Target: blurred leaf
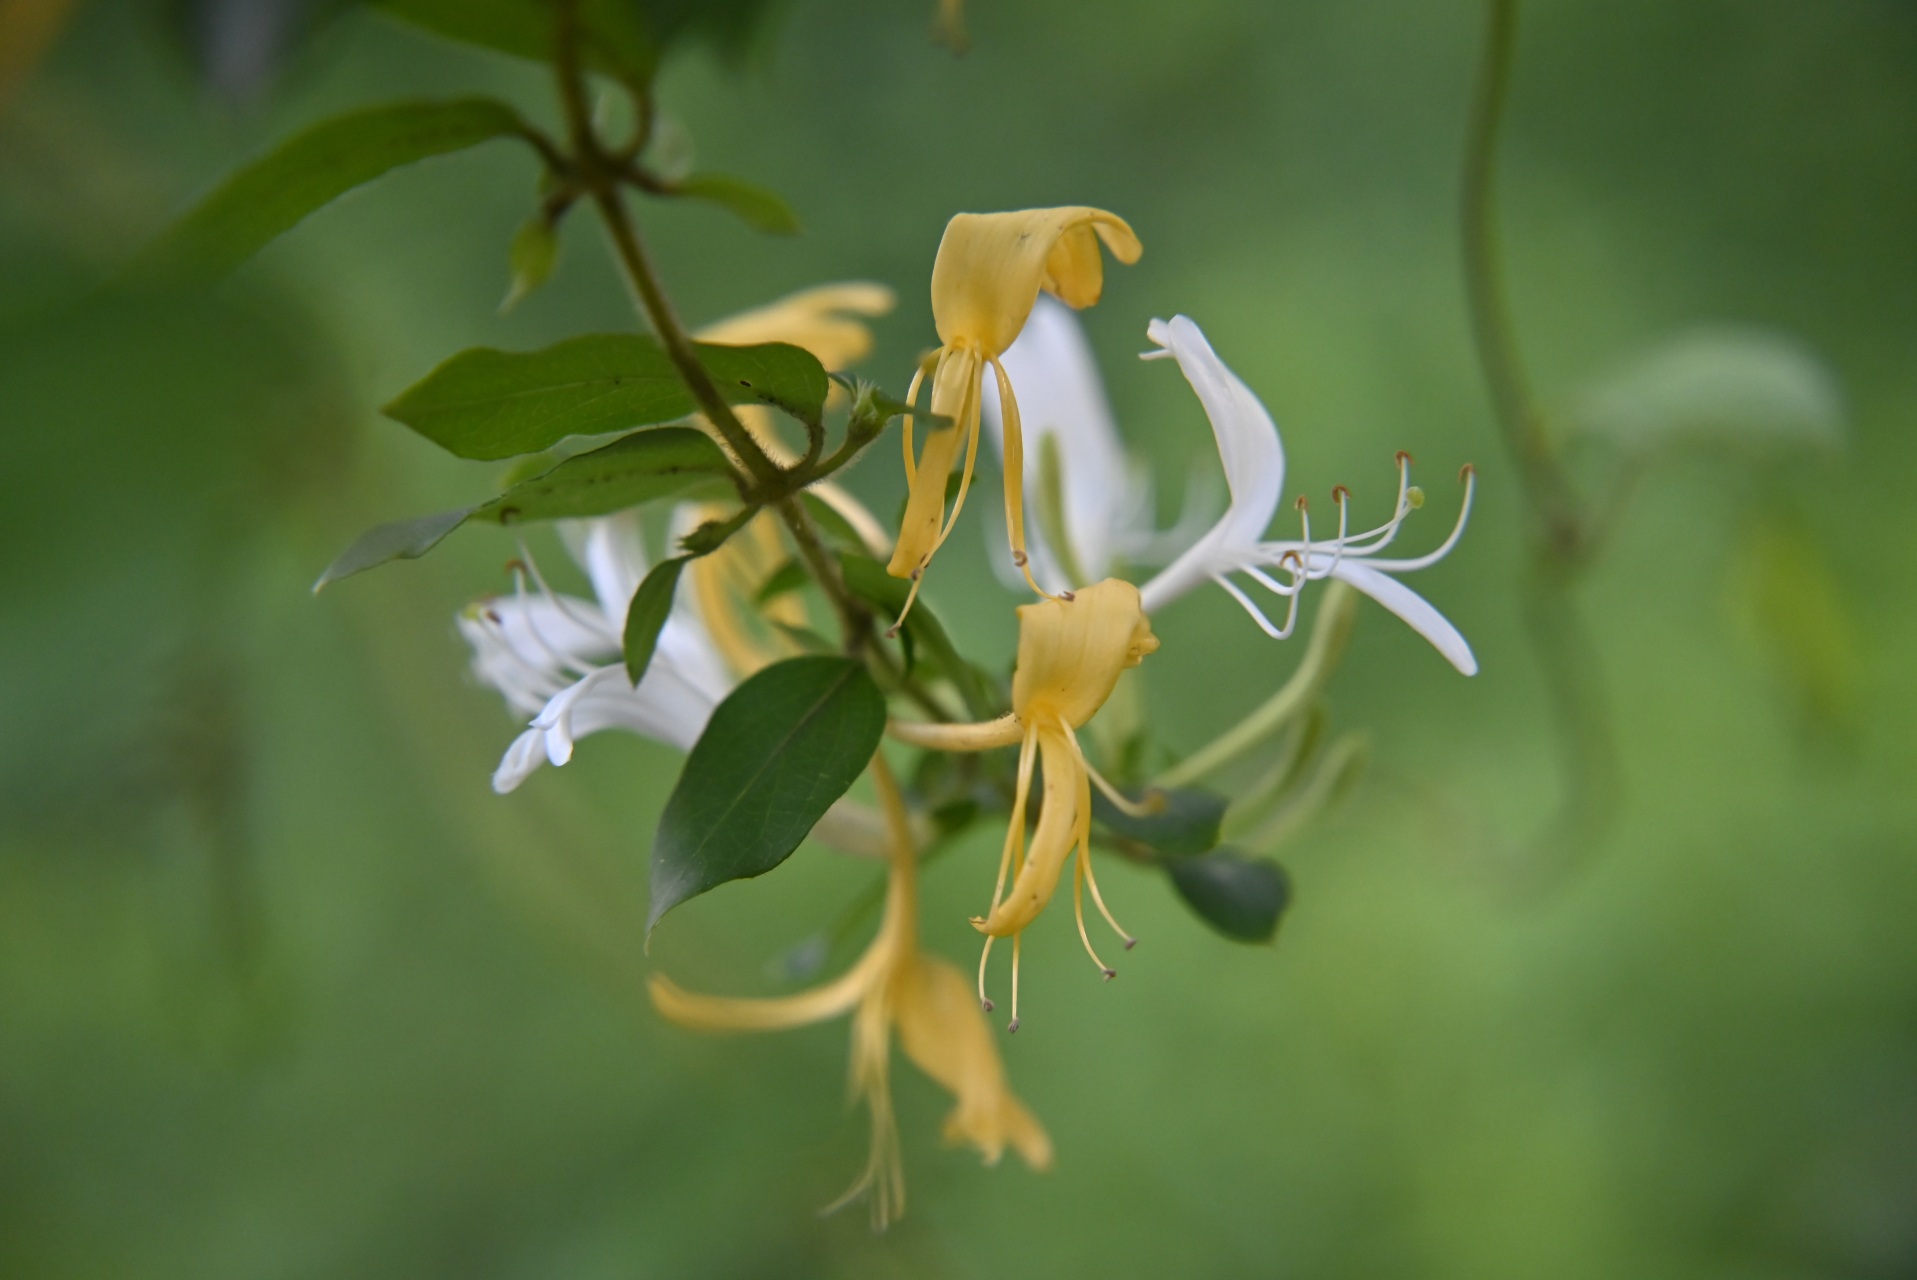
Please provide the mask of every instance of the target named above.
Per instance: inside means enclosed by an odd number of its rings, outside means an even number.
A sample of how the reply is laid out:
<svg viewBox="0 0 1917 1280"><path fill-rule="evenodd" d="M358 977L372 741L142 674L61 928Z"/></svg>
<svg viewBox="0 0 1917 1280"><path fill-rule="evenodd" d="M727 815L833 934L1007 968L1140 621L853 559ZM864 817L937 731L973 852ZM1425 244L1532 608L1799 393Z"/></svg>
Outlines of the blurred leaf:
<svg viewBox="0 0 1917 1280"><path fill-rule="evenodd" d="M370 0L377 8L442 36L535 61L551 61L555 21L551 5L543 0ZM630 0L582 0L578 7L581 62L584 67L636 86L648 84L656 68L658 48Z"/></svg>
<svg viewBox="0 0 1917 1280"><path fill-rule="evenodd" d="M630 602L623 629L623 645L624 659L631 683L636 686L641 682L655 652L659 636L670 614L677 585L686 564L693 556L681 556L665 560L653 566L643 579Z"/></svg>
<svg viewBox="0 0 1917 1280"><path fill-rule="evenodd" d="M780 596L802 588L811 581L810 576L803 565L795 560L787 560L770 574L754 595L754 604L762 605Z"/></svg>
<svg viewBox="0 0 1917 1280"><path fill-rule="evenodd" d="M359 537L326 570L312 588L315 592L335 581L392 560L422 556L467 519L478 518L500 523L575 518L608 514L720 480L731 474L728 461L711 438L692 428L667 427L634 433L596 450L568 457L542 474L513 485L497 496L471 507L379 525Z"/></svg>
<svg viewBox="0 0 1917 1280"><path fill-rule="evenodd" d="M629 333L578 336L535 352L509 352L477 347L452 356L382 410L459 457L491 461L546 449L570 435L594 435L677 420L695 413L698 407L668 355L654 338ZM728 401L767 403L814 422L822 409L828 382L815 356L787 343L743 347L697 344L698 355Z"/></svg>
<svg viewBox="0 0 1917 1280"><path fill-rule="evenodd" d="M1179 896L1206 922L1226 937L1246 943L1269 942L1273 937L1291 894L1289 876L1279 864L1268 858L1249 858L1227 847L1197 856L1170 860L1165 865Z"/></svg>
<svg viewBox="0 0 1917 1280"><path fill-rule="evenodd" d="M802 229L796 215L784 199L775 192L724 174L706 173L690 175L674 185L676 194L722 205L755 229L774 235L797 235Z"/></svg>
<svg viewBox="0 0 1917 1280"><path fill-rule="evenodd" d="M1093 817L1114 833L1147 846L1157 853L1177 858L1202 854L1216 846L1228 801L1223 797L1195 788L1125 790L1126 798L1142 803L1164 803L1164 811L1144 816L1130 816L1121 811L1095 786L1092 792Z"/></svg>
<svg viewBox="0 0 1917 1280"><path fill-rule="evenodd" d="M1810 529L1800 520L1767 513L1751 520L1737 544L1732 569L1732 598L1742 621L1761 646L1811 728L1826 734L1847 729L1857 707L1863 666L1854 618L1835 570Z"/></svg>
<svg viewBox="0 0 1917 1280"><path fill-rule="evenodd" d="M129 276L138 281L210 281L223 277L308 216L341 195L401 166L521 132L525 126L512 107L489 98L468 98L442 102L413 101L387 104L342 115L312 126L226 177L203 199L162 234L130 267Z"/></svg>
<svg viewBox="0 0 1917 1280"><path fill-rule="evenodd" d="M543 285L550 276L557 259L559 243L556 230L546 217L540 215L528 220L515 235L509 250L510 287L499 308L502 315L510 312L526 297Z"/></svg>
<svg viewBox="0 0 1917 1280"><path fill-rule="evenodd" d="M1607 438L1631 453L1646 454L1687 441L1715 441L1746 446L1838 448L1844 441L1845 418L1842 388L1830 367L1802 342L1789 335L1755 328L1715 327L1684 332L1668 339L1580 391L1569 412L1572 427L1583 434Z"/></svg>
<svg viewBox="0 0 1917 1280"><path fill-rule="evenodd" d="M862 554L867 550L866 545L855 529L838 510L814 494L807 492L801 495L803 504L820 530L844 549Z"/></svg>
<svg viewBox="0 0 1917 1280"><path fill-rule="evenodd" d="M904 638L928 651L939 673L952 682L972 714L984 720L994 715L990 699L976 671L957 652L943 626L922 597L914 603L904 625ZM848 591L881 613L883 619L896 618L905 605L910 587L909 581L890 576L877 561L858 553L842 552L839 559Z"/></svg>
<svg viewBox="0 0 1917 1280"><path fill-rule="evenodd" d="M838 656L803 656L772 664L745 681L719 705L692 752L662 815L653 848L648 932L669 909L722 883L765 873L785 860L825 812L864 770L880 741L886 717L885 701L861 662Z"/></svg>
<svg viewBox="0 0 1917 1280"><path fill-rule="evenodd" d="M430 550L474 513L477 508L470 507L383 524L360 535L323 573L312 588L315 593L333 582L393 560L416 558Z"/></svg>

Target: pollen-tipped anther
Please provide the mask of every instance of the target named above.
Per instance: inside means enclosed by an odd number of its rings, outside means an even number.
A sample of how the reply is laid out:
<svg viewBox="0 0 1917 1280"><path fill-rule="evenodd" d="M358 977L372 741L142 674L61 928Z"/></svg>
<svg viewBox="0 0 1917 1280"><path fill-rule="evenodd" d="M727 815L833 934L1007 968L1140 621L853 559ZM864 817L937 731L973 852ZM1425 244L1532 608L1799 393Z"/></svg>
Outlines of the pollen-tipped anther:
<svg viewBox="0 0 1917 1280"><path fill-rule="evenodd" d="M1117 971L1109 966L1102 969L1103 980L1108 981L1117 976Z"/></svg>
<svg viewBox="0 0 1917 1280"><path fill-rule="evenodd" d="M1306 495L1300 494L1296 499L1294 504L1295 509L1302 512L1308 510L1308 499Z"/></svg>
<svg viewBox="0 0 1917 1280"><path fill-rule="evenodd" d="M1134 948L1137 942L1137 938L1126 936L1123 943L1125 950L1129 951Z"/></svg>
<svg viewBox="0 0 1917 1280"><path fill-rule="evenodd" d="M1009 1022L1007 1028L1008 1033L1015 1034L1020 1028L1020 1021L1017 1017L1013 1017Z"/></svg>
<svg viewBox="0 0 1917 1280"><path fill-rule="evenodd" d="M1395 455L1395 459L1400 466L1406 466L1415 465L1415 460L1409 452L1404 450L1398 450Z"/></svg>
<svg viewBox="0 0 1917 1280"><path fill-rule="evenodd" d="M1475 466L1471 463L1466 463L1461 468L1458 474L1458 481L1461 483L1467 483L1470 477L1475 476Z"/></svg>

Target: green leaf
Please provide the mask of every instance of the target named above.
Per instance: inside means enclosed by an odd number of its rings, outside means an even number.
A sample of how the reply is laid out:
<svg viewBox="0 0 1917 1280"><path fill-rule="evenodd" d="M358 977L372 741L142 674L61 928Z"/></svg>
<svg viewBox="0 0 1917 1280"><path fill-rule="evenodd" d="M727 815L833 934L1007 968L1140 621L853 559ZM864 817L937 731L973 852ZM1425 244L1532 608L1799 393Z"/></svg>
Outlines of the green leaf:
<svg viewBox="0 0 1917 1280"><path fill-rule="evenodd" d="M500 314L509 313L525 298L542 286L549 277L556 263L559 243L556 230L544 215L538 215L526 222L515 235L509 250L510 287L499 308Z"/></svg>
<svg viewBox="0 0 1917 1280"><path fill-rule="evenodd" d="M724 480L730 473L730 464L716 443L702 432L688 427L664 427L632 433L596 450L569 457L541 475L520 482L473 510L473 516L502 523L585 517L608 514L660 498L678 495L693 487Z"/></svg>
<svg viewBox="0 0 1917 1280"><path fill-rule="evenodd" d="M648 932L673 906L728 881L760 875L781 864L867 765L881 738L886 718L885 701L861 662L840 656L802 656L770 665L741 684L716 710L692 752L663 813L653 847Z"/></svg>
<svg viewBox="0 0 1917 1280"><path fill-rule="evenodd" d="M839 511L813 493L807 492L801 494L802 502L821 532L836 542L844 549L863 554L867 549L864 541L850 523Z"/></svg>
<svg viewBox="0 0 1917 1280"><path fill-rule="evenodd" d="M416 558L424 554L472 515L476 508L469 507L380 525L361 535L324 571L312 588L315 593L335 581L396 559Z"/></svg>
<svg viewBox="0 0 1917 1280"><path fill-rule="evenodd" d="M796 215L782 197L769 190L727 175L716 173L698 173L689 176L674 185L674 194L705 200L721 205L757 230L774 235L797 235L802 229Z"/></svg>
<svg viewBox="0 0 1917 1280"><path fill-rule="evenodd" d="M636 686L640 683L653 657L661 631L670 614L677 584L685 565L692 557L682 556L665 560L652 567L637 589L629 605L623 632L624 659L631 683Z"/></svg>
<svg viewBox="0 0 1917 1280"><path fill-rule="evenodd" d="M1842 389L1831 368L1801 341L1787 334L1755 328L1723 326L1690 330L1667 339L1583 389L1571 404L1570 427L1585 435L1606 437L1630 452L1644 454L1691 440L1742 446L1836 448L1844 443L1845 417Z"/></svg>
<svg viewBox="0 0 1917 1280"><path fill-rule="evenodd" d="M315 591L337 580L390 561L421 556L466 520L476 518L502 523L581 517L607 514L706 485L721 486L729 495L729 463L710 438L692 428L660 428L639 432L592 451L568 457L539 475L512 485L496 497L472 507L381 525L360 536L319 578Z"/></svg>
<svg viewBox="0 0 1917 1280"><path fill-rule="evenodd" d="M377 8L442 36L535 61L551 61L555 25L551 5L544 0L371 0ZM657 64L657 47L629 0L581 0L578 10L581 60L585 68L637 85L649 84Z"/></svg>
<svg viewBox="0 0 1917 1280"><path fill-rule="evenodd" d="M959 655L942 625L922 596L914 603L904 625L905 636L913 645L925 649L942 674L951 681L975 717L988 720L994 714L991 701L977 672ZM847 552L838 556L848 591L879 612L884 626L904 609L910 588L909 581L890 576L878 562L866 556Z"/></svg>
<svg viewBox="0 0 1917 1280"><path fill-rule="evenodd" d="M476 347L451 357L382 410L459 457L493 460L542 451L570 435L591 435L682 419L699 408L665 350L649 335L603 334L575 337L535 352L508 352ZM771 403L808 421L818 418L828 384L817 359L798 347L775 343L744 347L698 344L697 351L722 395L730 401Z"/></svg>
<svg viewBox="0 0 1917 1280"><path fill-rule="evenodd" d="M811 581L810 576L803 565L796 560L787 560L770 574L755 593L754 604L762 605L782 595L801 589Z"/></svg>
<svg viewBox="0 0 1917 1280"><path fill-rule="evenodd" d="M1201 855L1171 860L1165 865L1176 889L1190 907L1218 932L1238 942L1259 943L1271 941L1292 894L1289 876L1277 862L1263 858L1249 858L1227 847Z"/></svg>
<svg viewBox="0 0 1917 1280"><path fill-rule="evenodd" d="M1144 845L1165 856L1184 857L1202 854L1218 845L1221 822L1229 803L1225 798L1197 788L1124 790L1129 800L1155 805L1163 803L1163 810L1140 818L1123 813L1096 786L1092 793L1093 817L1114 833Z"/></svg>
<svg viewBox="0 0 1917 1280"><path fill-rule="evenodd" d="M467 98L441 102L419 101L393 103L352 112L314 125L229 175L147 249L129 271L130 278L143 281L212 281L223 277L308 216L341 195L400 166L524 131L524 122L509 105L487 98Z"/></svg>

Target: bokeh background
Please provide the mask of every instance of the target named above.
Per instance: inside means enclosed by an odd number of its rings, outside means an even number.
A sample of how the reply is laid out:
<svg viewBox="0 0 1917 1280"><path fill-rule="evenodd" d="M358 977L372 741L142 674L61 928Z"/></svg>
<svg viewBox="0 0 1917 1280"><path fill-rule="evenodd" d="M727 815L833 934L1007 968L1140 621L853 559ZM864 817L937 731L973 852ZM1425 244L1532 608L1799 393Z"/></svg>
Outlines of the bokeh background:
<svg viewBox="0 0 1917 1280"><path fill-rule="evenodd" d="M1617 721L1628 794L1602 854L1566 875L1531 875L1556 786L1549 727L1516 605L1523 522L1467 339L1457 247L1457 169L1482 13L1466 0L975 1L966 58L932 45L930 0L793 0L745 60L677 56L659 94L709 164L784 191L808 227L799 240L764 239L709 209L641 208L681 311L697 323L822 280L876 278L901 294L864 372L897 389L932 334L925 281L950 212L1085 202L1126 215L1147 247L1086 317L1126 436L1154 466L1167 522L1192 468L1216 468L1203 417L1173 369L1134 361L1150 316L1192 315L1285 427L1295 493L1351 486L1363 515L1388 511L1394 449L1413 451L1433 499L1413 537L1441 537L1462 461L1481 467L1483 500L1464 545L1415 584L1471 637L1485 670L1471 681L1370 605L1330 696L1337 723L1372 735L1373 768L1341 810L1284 853L1298 893L1275 947L1239 947L1210 934L1154 876L1113 865L1106 887L1143 945L1101 986L1061 917L1035 931L1010 1074L1061 1150L1048 1176L937 1145L945 1098L906 1065L896 1070L912 1202L904 1222L874 1238L860 1210L818 1217L863 1160L864 1118L844 1108L842 1023L771 1037L700 1038L652 1017L639 984L653 963L707 989L772 989L764 965L834 916L871 873L819 849L687 906L640 952L647 839L678 762L654 744L604 734L506 799L486 782L515 725L466 675L453 612L504 583L509 536L472 529L429 557L308 595L316 573L362 527L486 493L497 469L448 460L375 409L453 350L637 327L595 225L575 217L554 282L504 319L505 245L536 199L531 157L504 143L401 171L319 213L214 293L128 297L101 287L200 188L286 131L339 109L400 95L494 92L551 121L543 73L348 9L277 61L218 45L207 22L250 5L78 4L39 59L15 26L0 103L0 414L7 458L0 593L0 1274L25 1277L1229 1276L1886 1278L1917 1273L1917 697L1912 484L1917 458L1917 7L1903 0L1538 0L1526 10L1504 166L1504 240L1521 339L1548 405L1687 325L1738 321L1798 334L1846 388L1848 444L1815 456L1694 447L1647 472L1585 592ZM1145 687L1163 741L1189 751L1282 681L1295 660L1214 592L1166 611ZM955 540L926 594L973 653L1010 660L1011 610L974 534ZM963 958L994 844L988 835L927 873L933 944ZM850 480L881 512L903 489L885 445Z"/></svg>

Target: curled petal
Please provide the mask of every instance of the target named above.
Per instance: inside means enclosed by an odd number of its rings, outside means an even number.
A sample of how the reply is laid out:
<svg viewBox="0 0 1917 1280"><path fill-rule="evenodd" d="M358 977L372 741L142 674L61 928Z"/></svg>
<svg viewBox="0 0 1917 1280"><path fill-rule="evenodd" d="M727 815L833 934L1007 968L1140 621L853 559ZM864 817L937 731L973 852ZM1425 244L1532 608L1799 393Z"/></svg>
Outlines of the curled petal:
<svg viewBox="0 0 1917 1280"><path fill-rule="evenodd" d="M1434 606L1397 580L1359 561L1347 559L1338 563L1330 574L1364 592L1399 617L1430 642L1461 673L1470 676L1478 673L1478 664L1468 643L1462 635Z"/></svg>

